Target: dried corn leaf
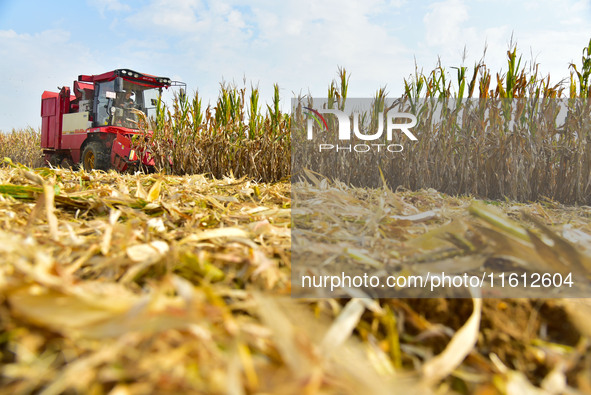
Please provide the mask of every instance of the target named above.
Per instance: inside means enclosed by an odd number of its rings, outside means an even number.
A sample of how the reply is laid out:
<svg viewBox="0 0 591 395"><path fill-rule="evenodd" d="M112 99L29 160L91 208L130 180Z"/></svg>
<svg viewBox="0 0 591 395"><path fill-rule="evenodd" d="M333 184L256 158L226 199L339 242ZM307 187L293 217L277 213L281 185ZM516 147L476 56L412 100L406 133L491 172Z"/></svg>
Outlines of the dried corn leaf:
<svg viewBox="0 0 591 395"><path fill-rule="evenodd" d="M440 210L429 210L431 211L422 212L417 214L407 215L394 215L390 217L397 220L402 220L414 222L420 222L438 218L438 211Z"/></svg>
<svg viewBox="0 0 591 395"><path fill-rule="evenodd" d="M234 227L229 227L227 228L220 228L207 230L197 233L192 234L183 239L179 243L181 244L206 240L210 239L225 238L248 238L248 233L242 229Z"/></svg>
<svg viewBox="0 0 591 395"><path fill-rule="evenodd" d="M422 367L422 374L427 382L434 384L451 374L462 362L469 353L473 351L475 345L478 338L482 305L482 300L479 298L473 298L473 312L462 328L460 328L451 340L443 352L425 363Z"/></svg>
<svg viewBox="0 0 591 395"><path fill-rule="evenodd" d="M477 217L482 219L494 227L510 234L528 243L529 239L527 232L521 225L516 222L511 220L499 211L489 206L486 206L481 203L474 202L469 209L470 213Z"/></svg>
<svg viewBox="0 0 591 395"><path fill-rule="evenodd" d="M162 241L153 241L153 242L137 245L130 246L126 250L127 255L132 261L146 263L150 264L156 262L162 258L170 250L169 246L166 242Z"/></svg>
<svg viewBox="0 0 591 395"><path fill-rule="evenodd" d="M365 309L364 303L358 299L351 299L333 323L325 335L321 345L321 347L323 354L329 356L333 351L344 343L351 335L358 323Z"/></svg>

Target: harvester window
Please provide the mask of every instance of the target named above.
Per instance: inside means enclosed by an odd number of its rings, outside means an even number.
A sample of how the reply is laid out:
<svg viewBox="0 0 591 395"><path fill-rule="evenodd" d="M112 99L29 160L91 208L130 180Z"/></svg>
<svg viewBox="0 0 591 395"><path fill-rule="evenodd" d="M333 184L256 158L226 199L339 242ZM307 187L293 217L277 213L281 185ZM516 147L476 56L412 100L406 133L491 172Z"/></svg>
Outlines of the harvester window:
<svg viewBox="0 0 591 395"><path fill-rule="evenodd" d="M143 104L145 111L144 111L148 118L156 116L156 107L159 99L161 98L162 90L161 88L151 88L153 89L148 89L142 92L142 94L138 100L140 99Z"/></svg>
<svg viewBox="0 0 591 395"><path fill-rule="evenodd" d="M117 100L115 104L118 107L124 108L129 109L127 108L132 108L136 105L134 99L135 95L133 91L131 90L126 90L126 91L118 93L117 96Z"/></svg>
<svg viewBox="0 0 591 395"><path fill-rule="evenodd" d="M94 86L90 84L82 83L84 82L74 81L74 88L73 92L75 96L75 100L72 100L70 106L70 112L92 112L92 103L94 92Z"/></svg>
<svg viewBox="0 0 591 395"><path fill-rule="evenodd" d="M100 126L109 125L110 114L111 108L113 104L114 85L114 81L108 81L97 84L96 101L96 111L97 117L96 122L96 126Z"/></svg>
<svg viewBox="0 0 591 395"><path fill-rule="evenodd" d="M161 94L161 88L156 87L152 87L126 80L122 80L121 86L116 87L115 81L102 82L97 84L97 90L95 94L95 102L97 103L95 113L97 114L95 126L102 126L107 125L120 126L130 128L137 128L138 126L140 112L144 113L147 117L155 116L155 107Z"/></svg>

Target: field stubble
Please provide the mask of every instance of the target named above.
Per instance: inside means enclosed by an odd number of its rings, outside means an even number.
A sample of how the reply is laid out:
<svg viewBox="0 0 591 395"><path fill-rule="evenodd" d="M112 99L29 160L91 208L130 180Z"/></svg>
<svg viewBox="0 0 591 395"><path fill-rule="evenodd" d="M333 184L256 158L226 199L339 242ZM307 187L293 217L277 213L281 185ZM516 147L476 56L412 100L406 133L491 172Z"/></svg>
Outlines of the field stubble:
<svg viewBox="0 0 591 395"><path fill-rule="evenodd" d="M65 391L104 393L115 391L137 394L158 392L201 393L394 393L452 391L493 393L535 391L534 385L555 393L567 391L570 387L589 388L588 320L570 312L589 308L585 301L468 299L290 299L291 211L290 184L259 184L244 178L209 179L202 176L125 175L44 169L34 171L15 165L0 171L0 262L2 388L9 393L61 393ZM459 207L467 200L428 192L397 192L393 198L402 205L397 214L404 215L402 208L424 210L434 205ZM411 237L440 225L436 222L425 224L399 223L400 231ZM573 211L556 208L533 207L547 214L546 221L573 219ZM588 223L580 218L576 228L587 231Z"/></svg>

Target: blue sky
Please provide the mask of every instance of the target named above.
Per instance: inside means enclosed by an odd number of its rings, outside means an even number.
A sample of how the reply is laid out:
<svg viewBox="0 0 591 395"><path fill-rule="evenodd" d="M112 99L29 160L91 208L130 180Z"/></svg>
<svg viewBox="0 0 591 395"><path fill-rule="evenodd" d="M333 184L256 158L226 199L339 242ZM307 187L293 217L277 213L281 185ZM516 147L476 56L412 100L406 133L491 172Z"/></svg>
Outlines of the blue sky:
<svg viewBox="0 0 591 395"><path fill-rule="evenodd" d="M569 62L580 63L581 51L591 37L591 1L554 0L518 1L503 0L473 1L453 0L412 2L403 0L333 1L306 0L294 1L247 1L154 0L142 1L108 0L48 1L0 0L0 70L3 80L0 96L0 130L40 125L40 98L43 91L71 84L79 74L97 74L118 68L130 68L142 72L169 77L187 82L189 92L199 91L205 102L214 102L221 81L259 85L263 102L271 99L273 83L279 82L284 111L289 109L289 101L294 94L309 92L318 97L326 96L327 86L336 76L338 66L344 66L351 74L349 97L370 97L384 84L392 97L401 96L404 78L413 73L415 62L426 71L431 70L440 56L443 67L461 65L464 46L468 49L465 65L471 66L480 58L487 43L486 63L494 73L504 68L509 41L512 35L527 62L533 56L544 73L550 73L554 82L569 76Z"/></svg>

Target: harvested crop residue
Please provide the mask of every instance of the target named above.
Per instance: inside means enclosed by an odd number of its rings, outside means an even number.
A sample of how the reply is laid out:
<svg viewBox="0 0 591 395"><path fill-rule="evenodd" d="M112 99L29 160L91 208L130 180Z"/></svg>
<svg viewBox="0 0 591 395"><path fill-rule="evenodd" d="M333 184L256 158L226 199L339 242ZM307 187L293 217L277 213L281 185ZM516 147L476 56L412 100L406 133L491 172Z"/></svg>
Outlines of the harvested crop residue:
<svg viewBox="0 0 591 395"><path fill-rule="evenodd" d="M289 183L261 184L244 179L212 180L202 176L125 175L14 167L0 171L0 317L1 387L5 393L88 393L137 394L160 393L481 393L566 393L573 388L590 392L589 315L591 304L583 300L422 299L291 299L291 191ZM430 191L392 193L401 206L422 211L432 203L467 211L469 199L453 198ZM552 205L530 207L546 214L545 224L572 224L567 230L579 236L590 233L585 209L567 209ZM419 237L413 218L395 218L385 226L407 239ZM512 216L514 208L503 203L501 210ZM427 222L421 233L441 225ZM397 211L391 215L406 216L414 214ZM582 243L576 250L586 254Z"/></svg>

